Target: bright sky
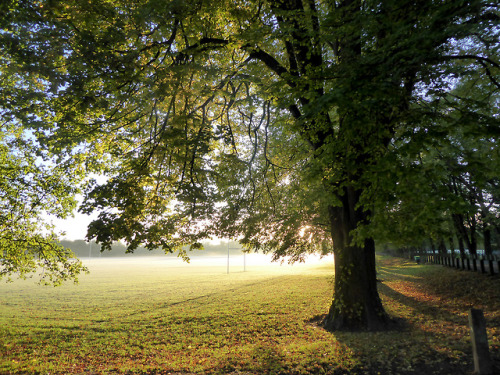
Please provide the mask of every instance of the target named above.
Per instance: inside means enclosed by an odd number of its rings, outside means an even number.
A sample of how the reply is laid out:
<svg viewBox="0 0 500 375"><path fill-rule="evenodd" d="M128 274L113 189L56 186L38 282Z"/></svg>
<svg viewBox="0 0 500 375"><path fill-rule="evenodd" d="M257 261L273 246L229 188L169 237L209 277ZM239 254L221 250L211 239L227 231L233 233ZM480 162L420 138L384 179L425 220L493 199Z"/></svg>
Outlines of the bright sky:
<svg viewBox="0 0 500 375"><path fill-rule="evenodd" d="M97 215L93 216L84 215L76 212L73 218L64 219L53 219L52 221L56 226L56 231L58 232L63 231L67 233L61 237L71 241L80 239L81 240L85 239L87 231L87 227L91 220L98 217Z"/></svg>
<svg viewBox="0 0 500 375"><path fill-rule="evenodd" d="M63 232L67 233L61 238L72 241L77 240L84 240L87 232L87 228L89 223L93 220L98 219L98 214L100 213L96 212L91 215L87 215L79 213L76 210L74 213L74 217L70 217L67 219L56 219L50 218L51 222L56 225L56 232ZM99 184L103 184L106 182L107 178L103 176L97 175L92 173L89 177L95 179ZM76 198L79 207L83 200L83 195L77 195Z"/></svg>
<svg viewBox="0 0 500 375"><path fill-rule="evenodd" d="M72 218L64 219L51 219L52 223L56 226L56 232L65 232L66 234L60 238L72 241L77 240L84 240L87 232L87 227L90 222L98 217L98 212L90 216L82 214L76 212ZM219 239L206 240L213 245L218 245L221 240ZM228 239L224 239L225 241Z"/></svg>

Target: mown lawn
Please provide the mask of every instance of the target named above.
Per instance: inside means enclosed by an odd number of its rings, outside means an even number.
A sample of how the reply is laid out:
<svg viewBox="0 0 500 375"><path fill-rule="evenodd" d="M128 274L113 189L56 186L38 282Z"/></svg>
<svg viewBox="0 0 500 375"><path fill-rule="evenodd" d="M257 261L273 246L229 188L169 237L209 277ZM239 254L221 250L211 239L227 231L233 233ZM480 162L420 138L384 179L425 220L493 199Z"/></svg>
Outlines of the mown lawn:
<svg viewBox="0 0 500 375"><path fill-rule="evenodd" d="M171 373L304 374L470 374L474 369L469 335L467 312L471 306L484 309L487 320L491 353L498 367L500 363L500 279L428 265L418 265L398 258L378 257L381 296L388 312L403 319L399 329L388 332L366 333L327 332L316 325L318 317L326 312L331 301L333 269L332 263L301 266L252 266L245 272L225 273L225 269L193 264L186 267L171 267L161 263L113 260L91 261L91 275L81 277L80 284L51 288L37 286L31 281L17 281L11 284L0 284L0 373L74 373L97 374L131 373L166 374Z"/></svg>

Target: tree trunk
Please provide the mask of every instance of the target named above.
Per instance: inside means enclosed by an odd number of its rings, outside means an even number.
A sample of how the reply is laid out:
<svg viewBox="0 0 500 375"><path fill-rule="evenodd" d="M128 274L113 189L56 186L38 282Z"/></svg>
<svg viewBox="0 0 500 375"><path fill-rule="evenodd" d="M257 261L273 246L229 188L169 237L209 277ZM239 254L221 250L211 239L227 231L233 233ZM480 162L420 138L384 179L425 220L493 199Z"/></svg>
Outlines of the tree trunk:
<svg viewBox="0 0 500 375"><path fill-rule="evenodd" d="M439 252L446 255L447 251L446 245L443 238L440 238L439 243Z"/></svg>
<svg viewBox="0 0 500 375"><path fill-rule="evenodd" d="M469 245L468 249L470 254L475 255L477 255L477 247L476 228L476 224L475 219L471 219L473 220L469 220L469 224L470 230L469 228L470 234L470 240L468 245Z"/></svg>
<svg viewBox="0 0 500 375"><path fill-rule="evenodd" d="M484 242L484 246L485 254L486 255L490 257L492 256L491 234L489 227L486 227L483 231Z"/></svg>
<svg viewBox="0 0 500 375"><path fill-rule="evenodd" d="M462 237L458 236L458 244L460 253L463 258L465 255L465 248L464 243Z"/></svg>
<svg viewBox="0 0 500 375"><path fill-rule="evenodd" d="M436 253L436 247L432 238L429 238L430 246L433 253Z"/></svg>
<svg viewBox="0 0 500 375"><path fill-rule="evenodd" d="M450 235L449 238L450 249L452 254L455 252L455 247L453 235ZM460 254L463 256L463 255L461 252Z"/></svg>
<svg viewBox="0 0 500 375"><path fill-rule="evenodd" d="M468 250L470 255L476 255L477 253L476 225L475 219L467 219L469 229L464 225L464 219L462 214L452 214L453 220L457 233L458 238L464 242Z"/></svg>
<svg viewBox="0 0 500 375"><path fill-rule="evenodd" d="M351 231L367 221L367 213L355 208L360 196L354 189L346 188L345 193L341 198L342 202L342 207L329 207L332 235L334 243L335 267L334 297L330 310L324 322L325 328L329 330L379 330L386 329L390 320L383 307L377 289L375 261L375 245L373 239L367 238L361 246L352 244L352 238Z"/></svg>

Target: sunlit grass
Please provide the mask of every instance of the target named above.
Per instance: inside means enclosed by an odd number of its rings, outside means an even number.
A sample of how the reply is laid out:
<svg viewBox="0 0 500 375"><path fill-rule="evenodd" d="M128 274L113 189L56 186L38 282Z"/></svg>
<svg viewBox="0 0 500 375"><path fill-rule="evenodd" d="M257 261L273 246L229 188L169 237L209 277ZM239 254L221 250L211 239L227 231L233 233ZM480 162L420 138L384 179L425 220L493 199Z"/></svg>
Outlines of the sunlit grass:
<svg viewBox="0 0 500 375"><path fill-rule="evenodd" d="M190 265L178 267L167 262L111 259L90 261L91 274L81 278L80 284L55 288L39 287L29 280L0 285L0 373L167 373L171 372L212 373L240 372L266 374L369 374L470 373L473 367L467 324L467 310L471 305L484 309L488 322L492 356L499 361L500 324L498 292L500 279L432 266L417 265L400 259L379 257L379 287L384 304L392 315L404 318L405 323L400 330L374 333L328 333L310 321L327 311L331 302L333 263L292 266L267 266L251 264L244 273L241 266L233 263L229 276L224 262L208 265L195 261Z"/></svg>
<svg viewBox="0 0 500 375"><path fill-rule="evenodd" d="M328 281L332 268L320 270L304 266L248 266L248 272L234 272L227 275L225 265L206 267L194 264L182 267L172 267L163 262L153 263L134 260L96 260L90 262L91 275L81 279L80 286L70 285L51 289L34 286L32 282L20 282L1 286L0 322L2 359L0 365L1 371L51 371L55 369L66 372L118 370L122 372L161 369L175 371L223 371L243 366L263 369L275 366L277 357L285 360L299 350L306 350L315 341L311 335L316 330L305 322L312 312L318 314L326 310L331 289Z"/></svg>

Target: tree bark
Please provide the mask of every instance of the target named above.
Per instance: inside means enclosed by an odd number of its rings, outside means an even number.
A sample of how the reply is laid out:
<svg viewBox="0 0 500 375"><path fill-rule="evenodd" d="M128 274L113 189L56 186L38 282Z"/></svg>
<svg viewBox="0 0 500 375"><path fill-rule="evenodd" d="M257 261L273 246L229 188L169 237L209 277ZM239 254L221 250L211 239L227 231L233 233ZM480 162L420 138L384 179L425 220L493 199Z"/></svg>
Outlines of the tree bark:
<svg viewBox="0 0 500 375"><path fill-rule="evenodd" d="M383 307L377 289L375 254L375 244L372 238L365 239L362 245L352 244L352 231L366 221L367 213L355 207L359 199L360 193L351 188L346 188L341 207L329 207L332 236L334 243L335 269L335 280L333 301L328 314L324 321L325 328L332 331L337 330L382 330L388 327L390 320Z"/></svg>
<svg viewBox="0 0 500 375"><path fill-rule="evenodd" d="M464 218L462 214L452 214L453 220L457 233L458 238L464 242L468 250L470 255L476 255L477 253L476 225L476 222L474 218L470 219L470 218L467 219L469 228L466 227L464 223Z"/></svg>
<svg viewBox="0 0 500 375"><path fill-rule="evenodd" d="M436 247L432 238L429 238L429 241L431 249L433 253L436 253Z"/></svg>
<svg viewBox="0 0 500 375"><path fill-rule="evenodd" d="M447 250L446 245L443 238L440 238L439 243L439 252L445 254L447 253ZM453 250L452 251L453 253Z"/></svg>
<svg viewBox="0 0 500 375"><path fill-rule="evenodd" d="M458 238L458 244L460 253L463 258L465 255L465 248L463 240L459 235Z"/></svg>
<svg viewBox="0 0 500 375"><path fill-rule="evenodd" d="M485 226L487 227L483 230L484 247L485 253L486 255L491 257L492 253L491 236L491 232L489 228L490 227Z"/></svg>
<svg viewBox="0 0 500 375"><path fill-rule="evenodd" d="M455 251L455 247L454 240L452 235L450 235L449 238L450 249L453 254ZM465 254L459 253L463 256Z"/></svg>
<svg viewBox="0 0 500 375"><path fill-rule="evenodd" d="M346 106L339 111L340 121L338 132L331 125L328 110L314 118L302 123L300 133L316 151L336 140L336 150L338 158L344 162L334 161L345 169L343 181L332 182L337 189L341 182L349 181L347 186L342 189L339 197L342 202L340 207L329 207L332 238L334 243L335 267L335 287L333 304L325 321L325 327L330 330L358 330L362 329L377 330L385 328L389 320L383 308L377 291L375 261L375 247L373 239L366 239L362 245L353 244L351 235L352 231L368 221L368 213L357 207L362 192L351 187L360 179L361 171L353 171L349 163L353 161L354 165L363 166L373 161L372 148L367 146L367 141L373 134L368 134L352 141L352 132L363 123L360 129L365 129L364 122L358 118L357 106ZM295 90L299 87L297 101L291 111L293 117L300 120L301 112L299 105L306 109L311 99L323 96L323 87L316 85L315 81L321 81L323 66L321 53L317 45L319 34L319 21L314 12L308 12L304 7L304 2L299 0L272 0L271 7L281 31L289 36L284 42L287 58L287 74L283 74L283 69L277 68L266 59L260 59ZM344 33L338 40L338 57L344 70L349 71L352 64L358 62L361 55L362 29L358 28L355 32ZM361 11L361 0L343 0L334 7L344 25L352 23ZM311 16L312 34L302 19L308 14ZM344 142L352 148L347 154L343 146ZM349 80L339 86L352 87ZM380 144L389 143L390 138L383 138Z"/></svg>

